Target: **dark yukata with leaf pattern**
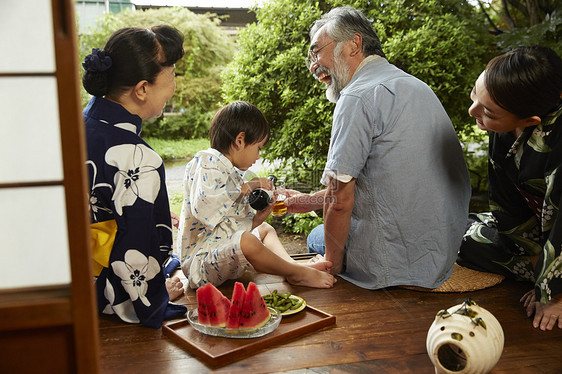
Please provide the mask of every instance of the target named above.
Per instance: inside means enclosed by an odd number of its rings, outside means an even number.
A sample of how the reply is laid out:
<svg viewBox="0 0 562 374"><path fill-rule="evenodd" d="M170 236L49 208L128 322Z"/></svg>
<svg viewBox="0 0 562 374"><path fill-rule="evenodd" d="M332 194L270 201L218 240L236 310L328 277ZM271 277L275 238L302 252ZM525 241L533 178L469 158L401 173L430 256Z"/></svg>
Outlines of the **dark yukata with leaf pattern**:
<svg viewBox="0 0 562 374"><path fill-rule="evenodd" d="M562 194L562 104L538 125L526 128L517 139L510 133L490 133L489 146L489 199L491 212L470 215L468 228L461 247L458 263L477 270L493 272L535 282L536 299L546 304L553 296L562 292L562 218L559 214L560 203ZM537 264L534 268L529 258L539 256Z"/></svg>

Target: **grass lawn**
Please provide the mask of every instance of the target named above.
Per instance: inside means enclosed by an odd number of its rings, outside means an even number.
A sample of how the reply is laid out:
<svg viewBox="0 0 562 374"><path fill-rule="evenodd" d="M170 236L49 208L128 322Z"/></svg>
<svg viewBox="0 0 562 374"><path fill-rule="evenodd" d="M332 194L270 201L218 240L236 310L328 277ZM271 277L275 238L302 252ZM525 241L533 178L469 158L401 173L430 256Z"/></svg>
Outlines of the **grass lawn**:
<svg viewBox="0 0 562 374"><path fill-rule="evenodd" d="M209 148L210 144L209 139L191 139L167 140L148 137L144 139L160 156L164 161L177 160L183 160L181 164L185 164L190 159L199 151ZM170 210L179 215L181 210L182 200L182 195L181 191L173 191L169 194Z"/></svg>
<svg viewBox="0 0 562 374"><path fill-rule="evenodd" d="M175 213L179 216L181 213L182 204L183 200L183 196L181 191L176 191L169 195L169 198L170 210Z"/></svg>
<svg viewBox="0 0 562 374"><path fill-rule="evenodd" d="M165 161L176 159L191 159L198 151L209 148L210 144L209 139L191 139L169 140L154 138L143 138L159 155Z"/></svg>

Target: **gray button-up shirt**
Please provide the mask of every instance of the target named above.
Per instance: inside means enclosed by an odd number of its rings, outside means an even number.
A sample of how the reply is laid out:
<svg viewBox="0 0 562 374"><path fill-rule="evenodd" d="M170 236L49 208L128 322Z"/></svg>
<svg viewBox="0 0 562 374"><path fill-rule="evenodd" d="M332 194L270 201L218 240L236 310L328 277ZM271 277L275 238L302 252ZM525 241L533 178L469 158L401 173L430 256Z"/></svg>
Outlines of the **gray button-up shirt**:
<svg viewBox="0 0 562 374"><path fill-rule="evenodd" d="M356 178L355 201L345 253L346 267L342 277L364 288L375 289L397 285L412 285L430 288L438 287L450 276L467 223L468 207L471 191L469 178L460 143L448 116L435 94L425 83L390 64L384 58L377 58L366 63L353 77L350 82L342 91L335 108L329 155L323 180L329 176L343 174Z"/></svg>

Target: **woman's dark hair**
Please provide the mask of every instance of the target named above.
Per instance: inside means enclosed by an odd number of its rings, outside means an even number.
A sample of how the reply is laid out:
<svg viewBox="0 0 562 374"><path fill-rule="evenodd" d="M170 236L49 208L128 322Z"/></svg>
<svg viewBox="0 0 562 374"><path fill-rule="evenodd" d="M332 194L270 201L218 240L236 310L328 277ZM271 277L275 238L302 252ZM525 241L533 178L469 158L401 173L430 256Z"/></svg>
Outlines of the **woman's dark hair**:
<svg viewBox="0 0 562 374"><path fill-rule="evenodd" d="M86 91L94 96L118 96L123 92L143 80L153 83L156 77L164 67L173 66L183 55L183 35L174 27L166 25L161 25L148 28L133 27L120 29L112 34L105 46L103 52L110 57L111 65L106 71L90 71L86 70L82 78L82 82Z"/></svg>
<svg viewBox="0 0 562 374"><path fill-rule="evenodd" d="M517 47L518 48L494 58L488 63L485 73L485 86L491 97L499 106L521 118L526 118L532 116L543 116L551 112L561 104L562 84L562 60L551 48L540 46Z"/></svg>
<svg viewBox="0 0 562 374"><path fill-rule="evenodd" d="M363 13L352 7L348 6L343 7L334 8L313 23L309 33L311 40L321 27L327 25L325 29L327 36L334 40L338 43L353 39L355 33L362 35L362 51L365 56L374 55L385 57L380 40L370 21L366 17Z"/></svg>
<svg viewBox="0 0 562 374"><path fill-rule="evenodd" d="M211 147L224 154L229 154L230 148L239 133L245 132L245 144L254 144L269 138L270 128L264 115L256 106L244 101L235 101L218 110L212 120L209 131L210 143Z"/></svg>

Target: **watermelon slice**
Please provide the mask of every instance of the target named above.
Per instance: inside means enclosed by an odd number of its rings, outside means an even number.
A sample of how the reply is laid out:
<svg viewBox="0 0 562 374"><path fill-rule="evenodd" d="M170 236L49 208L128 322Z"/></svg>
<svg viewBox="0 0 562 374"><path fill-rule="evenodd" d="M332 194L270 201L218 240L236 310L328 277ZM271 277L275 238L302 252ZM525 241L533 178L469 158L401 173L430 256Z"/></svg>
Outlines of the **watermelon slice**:
<svg viewBox="0 0 562 374"><path fill-rule="evenodd" d="M264 300L259 291L256 284L253 282L249 282L240 314L239 328L243 329L254 328L258 328L263 326L270 320L270 313L266 305Z"/></svg>
<svg viewBox="0 0 562 374"><path fill-rule="evenodd" d="M204 286L197 289L196 294L198 305L198 319L199 323L206 325L222 327L226 326L228 316L228 312L230 308L230 302L215 286L209 283Z"/></svg>
<svg viewBox="0 0 562 374"><path fill-rule="evenodd" d="M232 296L230 309L228 315L228 319L226 324L226 328L234 329L238 329L240 324L240 313L243 305L246 292L243 284L239 282L235 282L234 288Z"/></svg>
<svg viewBox="0 0 562 374"><path fill-rule="evenodd" d="M242 283L236 282L234 288L231 303L216 287L209 283L204 286L197 289L196 293L198 305L198 320L200 324L233 329L249 329L262 327L270 320L270 313L254 281L249 283L246 291Z"/></svg>

